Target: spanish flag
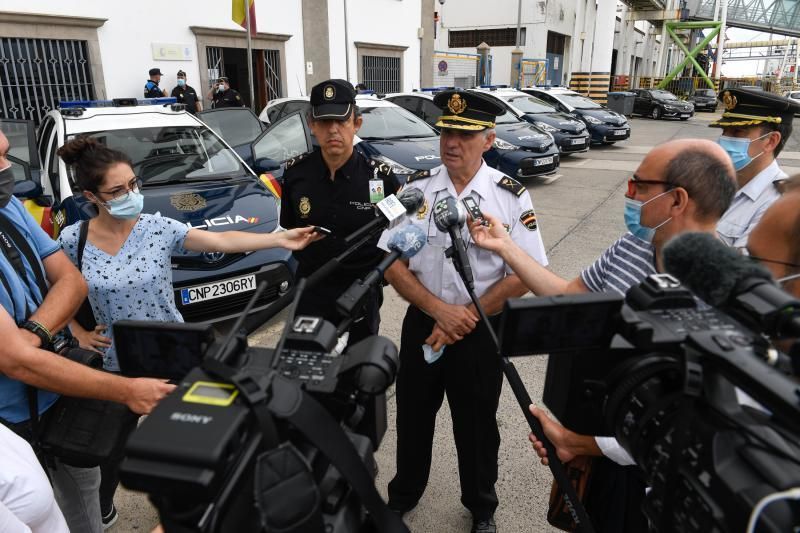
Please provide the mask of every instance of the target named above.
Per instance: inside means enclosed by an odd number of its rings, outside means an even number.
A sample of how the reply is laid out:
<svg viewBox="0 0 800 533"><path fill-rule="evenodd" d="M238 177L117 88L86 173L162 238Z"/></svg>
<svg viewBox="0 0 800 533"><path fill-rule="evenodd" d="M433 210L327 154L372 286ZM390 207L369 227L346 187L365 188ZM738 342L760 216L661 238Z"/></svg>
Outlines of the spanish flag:
<svg viewBox="0 0 800 533"><path fill-rule="evenodd" d="M247 22L245 7L246 4L249 9L250 29L250 33L253 34L257 33L255 6L255 0L232 0L232 20L241 26L242 28L247 29Z"/></svg>

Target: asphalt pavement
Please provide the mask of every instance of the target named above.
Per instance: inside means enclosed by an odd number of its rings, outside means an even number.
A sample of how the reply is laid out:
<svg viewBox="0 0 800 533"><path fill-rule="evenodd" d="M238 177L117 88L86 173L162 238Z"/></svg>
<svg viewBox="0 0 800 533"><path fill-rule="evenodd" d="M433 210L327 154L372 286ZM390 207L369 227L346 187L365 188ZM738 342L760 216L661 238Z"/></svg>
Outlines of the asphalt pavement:
<svg viewBox="0 0 800 533"><path fill-rule="evenodd" d="M716 138L721 130L707 126L719 114L701 113L687 121L631 119L632 133L630 140L563 158L559 172L551 177L530 179L525 183L531 196L548 254L551 270L568 280L576 276L624 232L622 201L628 179L646 153L654 146L676 138ZM500 503L496 515L498 530L504 532L559 532L547 524L545 516L552 480L549 469L539 464L527 440L528 428L519 406L506 383L503 389L497 418L502 440L499 457L499 476L497 491ZM411 531L443 533L469 532L472 518L461 504L456 457L449 411L446 401L438 415L433 454L433 465L427 490L416 508L405 516ZM114 533L149 531L159 520L144 495L120 489L115 496L120 518L110 531ZM390 389L388 403L389 429L376 455L379 471L376 483L382 495L386 497L386 487L394 472L396 435L394 431L395 401ZM534 401L541 400L547 357L530 357L514 360L516 367ZM383 307L381 333L399 344L400 329L407 304L389 287ZM800 173L800 137L795 132L778 161L789 175ZM283 326L282 322L277 321L264 327L251 337L251 345L273 346Z"/></svg>

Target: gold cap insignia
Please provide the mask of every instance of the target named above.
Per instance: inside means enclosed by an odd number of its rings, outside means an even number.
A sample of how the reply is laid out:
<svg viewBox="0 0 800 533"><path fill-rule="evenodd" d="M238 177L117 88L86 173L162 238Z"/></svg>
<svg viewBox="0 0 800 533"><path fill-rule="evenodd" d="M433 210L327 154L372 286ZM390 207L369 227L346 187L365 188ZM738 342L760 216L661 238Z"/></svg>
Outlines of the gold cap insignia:
<svg viewBox="0 0 800 533"><path fill-rule="evenodd" d="M300 213L303 217L307 217L311 210L310 202L308 197L301 197L298 207Z"/></svg>
<svg viewBox="0 0 800 533"><path fill-rule="evenodd" d="M452 95L447 104L448 108L452 113L457 115L462 113L466 110L467 106L466 101L462 99L459 94Z"/></svg>
<svg viewBox="0 0 800 533"><path fill-rule="evenodd" d="M728 90L723 93L723 97L722 101L727 111L731 111L735 109L738 103L737 99L733 94L732 96Z"/></svg>
<svg viewBox="0 0 800 533"><path fill-rule="evenodd" d="M334 98L335 94L335 90L333 86L329 85L325 87L324 92L324 98L329 100Z"/></svg>
<svg viewBox="0 0 800 533"><path fill-rule="evenodd" d="M170 202L177 210L185 212L191 212L206 208L206 200L198 194L194 193L185 193L181 194L175 195L170 198Z"/></svg>

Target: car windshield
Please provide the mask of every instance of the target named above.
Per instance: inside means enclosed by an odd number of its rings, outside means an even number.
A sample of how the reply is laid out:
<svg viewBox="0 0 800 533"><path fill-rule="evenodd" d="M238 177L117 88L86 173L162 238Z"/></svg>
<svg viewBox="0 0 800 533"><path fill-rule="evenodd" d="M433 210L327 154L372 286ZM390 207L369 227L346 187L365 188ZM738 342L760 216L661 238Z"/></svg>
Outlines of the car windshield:
<svg viewBox="0 0 800 533"><path fill-rule="evenodd" d="M258 119L249 109L241 108L223 108L216 110L205 112L200 115L201 120L204 122L226 141L230 146L238 146L250 143L262 133L261 123Z"/></svg>
<svg viewBox="0 0 800 533"><path fill-rule="evenodd" d="M399 107L363 107L362 111L363 123L357 135L364 140L387 139L397 139L413 137L432 137L437 134L422 120L406 110Z"/></svg>
<svg viewBox="0 0 800 533"><path fill-rule="evenodd" d="M509 103L524 113L550 113L556 111L554 107L537 98L526 95L524 96L514 96L507 99Z"/></svg>
<svg viewBox="0 0 800 533"><path fill-rule="evenodd" d="M716 97L716 96L715 92L711 89L698 89L695 94L696 96L707 97L712 97L712 98Z"/></svg>
<svg viewBox="0 0 800 533"><path fill-rule="evenodd" d="M132 160L134 173L142 179L145 186L148 184L225 178L246 175L246 169L232 151L209 128L189 126L169 126L114 130L89 133L88 135L98 140L110 148L118 150L129 156Z"/></svg>
<svg viewBox="0 0 800 533"><path fill-rule="evenodd" d="M559 94L558 99L563 103L577 109L599 109L603 106L586 97L575 94Z"/></svg>
<svg viewBox="0 0 800 533"><path fill-rule="evenodd" d="M652 90L651 93L652 97L657 99L664 100L677 100L677 97L673 94L667 91L659 90Z"/></svg>

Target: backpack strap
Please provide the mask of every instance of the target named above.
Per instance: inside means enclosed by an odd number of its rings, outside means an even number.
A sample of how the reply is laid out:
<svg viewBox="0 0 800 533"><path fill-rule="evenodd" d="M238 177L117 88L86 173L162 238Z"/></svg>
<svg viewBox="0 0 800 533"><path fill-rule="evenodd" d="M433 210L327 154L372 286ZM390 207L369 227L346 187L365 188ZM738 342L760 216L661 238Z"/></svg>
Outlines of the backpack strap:
<svg viewBox="0 0 800 533"><path fill-rule="evenodd" d="M89 224L89 220L81 220L80 225L78 242L77 255L77 266L78 270L82 272L82 262L83 254L87 239L88 235Z"/></svg>

